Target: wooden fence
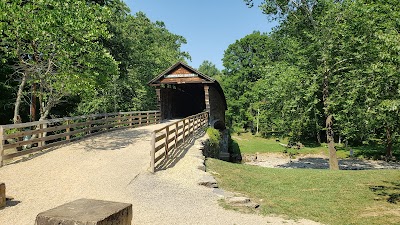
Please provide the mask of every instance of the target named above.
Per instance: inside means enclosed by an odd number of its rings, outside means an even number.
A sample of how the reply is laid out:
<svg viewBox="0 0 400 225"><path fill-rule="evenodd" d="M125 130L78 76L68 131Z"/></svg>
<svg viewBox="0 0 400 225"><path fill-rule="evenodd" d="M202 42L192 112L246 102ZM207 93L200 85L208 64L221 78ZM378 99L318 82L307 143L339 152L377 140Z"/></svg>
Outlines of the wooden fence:
<svg viewBox="0 0 400 225"><path fill-rule="evenodd" d="M33 153L38 151L92 135L118 129L136 127L152 124L159 123L161 118L160 111L141 111L137 112L125 112L87 115L83 116L69 117L25 123L5 125L0 125L0 168L5 160Z"/></svg>
<svg viewBox="0 0 400 225"><path fill-rule="evenodd" d="M164 159L168 159L168 155L178 148L181 144L186 143L188 139L194 132L203 127L208 126L208 112L203 112L183 119L159 129L154 131L152 134L151 145L152 145L151 152L150 172L154 173L155 171L156 164Z"/></svg>

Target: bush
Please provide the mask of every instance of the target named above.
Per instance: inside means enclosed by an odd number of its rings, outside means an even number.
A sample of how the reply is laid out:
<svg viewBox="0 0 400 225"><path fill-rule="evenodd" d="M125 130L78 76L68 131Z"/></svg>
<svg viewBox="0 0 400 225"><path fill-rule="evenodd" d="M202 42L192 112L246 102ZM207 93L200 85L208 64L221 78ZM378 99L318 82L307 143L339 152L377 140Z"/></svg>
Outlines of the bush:
<svg viewBox="0 0 400 225"><path fill-rule="evenodd" d="M206 143L203 152L204 156L214 158L219 158L220 149L221 135L220 131L216 129L212 128L208 128L206 131L207 134L209 138Z"/></svg>

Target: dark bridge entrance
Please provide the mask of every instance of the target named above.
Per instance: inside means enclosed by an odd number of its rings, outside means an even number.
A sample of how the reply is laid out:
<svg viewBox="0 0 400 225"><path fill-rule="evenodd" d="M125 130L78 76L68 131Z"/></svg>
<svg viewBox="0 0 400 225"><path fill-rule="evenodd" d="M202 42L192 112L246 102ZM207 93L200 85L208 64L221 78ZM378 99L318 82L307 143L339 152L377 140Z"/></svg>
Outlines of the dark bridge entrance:
<svg viewBox="0 0 400 225"><path fill-rule="evenodd" d="M149 82L149 85L157 87L156 88L158 99L158 105L163 119L183 118L192 115L205 111L208 111L210 115L210 124L214 127L221 130L225 129L225 111L227 108L225 97L222 89L219 83L214 79L203 74L184 63L179 62L168 69Z"/></svg>

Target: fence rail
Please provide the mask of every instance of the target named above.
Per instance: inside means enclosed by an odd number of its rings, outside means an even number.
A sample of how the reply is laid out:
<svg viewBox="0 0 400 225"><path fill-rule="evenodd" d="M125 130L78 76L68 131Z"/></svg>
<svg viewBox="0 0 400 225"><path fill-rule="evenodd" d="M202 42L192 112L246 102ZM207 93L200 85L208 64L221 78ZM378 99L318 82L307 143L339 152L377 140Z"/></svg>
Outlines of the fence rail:
<svg viewBox="0 0 400 225"><path fill-rule="evenodd" d="M88 136L114 130L125 128L138 127L151 124L159 123L161 118L160 111L137 111L135 112L124 112L101 114L96 114L72 117L68 117L55 119L25 123L5 125L0 125L0 167L3 166L4 160L10 159L29 154L48 148L59 145Z"/></svg>
<svg viewBox="0 0 400 225"><path fill-rule="evenodd" d="M182 144L186 142L193 133L199 129L208 125L208 112L203 112L198 114L185 118L176 122L154 131L152 134L151 145L152 145L151 152L150 172L154 173L155 171L156 164L164 159L168 159L169 154L176 149Z"/></svg>

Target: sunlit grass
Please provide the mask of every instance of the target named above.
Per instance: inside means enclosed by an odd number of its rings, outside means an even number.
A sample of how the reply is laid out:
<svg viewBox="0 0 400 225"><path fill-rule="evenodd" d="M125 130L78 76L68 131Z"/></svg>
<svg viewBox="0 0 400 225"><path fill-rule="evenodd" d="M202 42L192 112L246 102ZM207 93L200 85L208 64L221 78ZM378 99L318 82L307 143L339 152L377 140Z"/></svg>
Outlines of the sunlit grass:
<svg viewBox="0 0 400 225"><path fill-rule="evenodd" d="M215 173L220 187L230 191L242 193L261 203L261 213L265 215L273 214L284 215L294 218L304 218L327 224L400 224L400 201L395 204L387 202L391 195L395 197L400 195L400 170L339 171L302 169L275 169L239 164L228 163L214 159L207 159L207 170Z"/></svg>

